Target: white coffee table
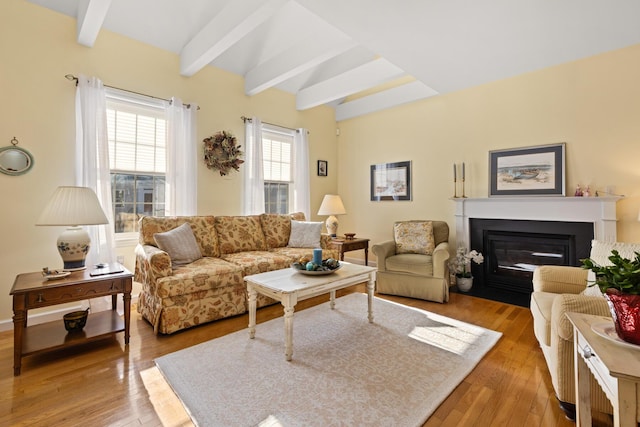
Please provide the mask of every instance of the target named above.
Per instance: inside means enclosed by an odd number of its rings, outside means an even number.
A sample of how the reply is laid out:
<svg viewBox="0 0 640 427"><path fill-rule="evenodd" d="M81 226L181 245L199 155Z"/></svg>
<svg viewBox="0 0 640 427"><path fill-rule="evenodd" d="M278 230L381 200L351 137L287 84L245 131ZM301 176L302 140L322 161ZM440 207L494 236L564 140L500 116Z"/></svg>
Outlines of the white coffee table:
<svg viewBox="0 0 640 427"><path fill-rule="evenodd" d="M247 284L249 299L249 330L250 338L254 339L256 330L256 298L258 293L268 296L280 302L284 307L285 356L287 361L292 360L293 350L293 324L294 308L298 301L330 292L330 308L335 308L335 291L346 287L365 282L368 296L368 322L373 323L373 300L376 268L341 262L341 268L332 274L311 276L297 272L291 268L272 271L243 277Z"/></svg>

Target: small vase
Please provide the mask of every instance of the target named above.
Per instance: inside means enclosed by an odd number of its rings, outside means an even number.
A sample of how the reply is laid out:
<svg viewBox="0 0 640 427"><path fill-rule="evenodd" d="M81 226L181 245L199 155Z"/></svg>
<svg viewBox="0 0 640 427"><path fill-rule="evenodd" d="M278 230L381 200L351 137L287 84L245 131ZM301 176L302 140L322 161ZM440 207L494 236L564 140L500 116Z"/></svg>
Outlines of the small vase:
<svg viewBox="0 0 640 427"><path fill-rule="evenodd" d="M473 277L456 277L456 284L458 289L462 292L467 292L471 290L473 283Z"/></svg>
<svg viewBox="0 0 640 427"><path fill-rule="evenodd" d="M624 294L615 289L608 289L605 294L614 322L617 335L623 340L635 344L640 345L640 295Z"/></svg>

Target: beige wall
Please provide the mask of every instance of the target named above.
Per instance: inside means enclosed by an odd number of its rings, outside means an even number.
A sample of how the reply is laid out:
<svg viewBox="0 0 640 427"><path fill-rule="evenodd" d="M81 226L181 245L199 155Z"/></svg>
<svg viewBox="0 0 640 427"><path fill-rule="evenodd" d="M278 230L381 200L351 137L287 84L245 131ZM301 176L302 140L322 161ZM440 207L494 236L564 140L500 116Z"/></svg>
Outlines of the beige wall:
<svg viewBox="0 0 640 427"><path fill-rule="evenodd" d="M74 108L75 87L63 76L68 73L98 76L106 84L163 98L180 97L183 101L198 103L201 107L198 116L198 142L219 130L229 130L239 137L243 137L243 124L239 116L258 116L264 121L292 128L304 127L310 131L311 203L312 213L316 212L325 193L333 193L337 191L335 118L333 109L321 107L303 112L296 111L294 96L277 90L270 90L253 97L244 96L243 78L209 66L190 78L179 76L179 56L102 30L93 48L84 47L76 43L76 24L74 19L21 0L3 0L0 4L0 56L2 60L0 67L0 146L6 146L14 135L20 141L19 146L31 152L35 158L34 168L27 175L15 177L0 174L0 199L2 203L0 230L3 244L0 250L0 291L5 297L0 299L0 330L9 327L12 314L9 294L15 275L21 272L36 271L45 266L61 268L61 261L54 246L61 227L38 227L34 225L44 205L58 185L74 185L73 148L75 131ZM240 214L241 175L234 172L227 178L198 162L198 214ZM317 159L329 160L330 176L321 178L315 175ZM116 252L126 256L126 267L133 268L133 247L120 247Z"/></svg>
<svg viewBox="0 0 640 427"><path fill-rule="evenodd" d="M404 219L442 219L448 222L454 234L454 203L449 200L453 195L453 163L465 162L467 169L466 194L471 197L488 197L488 154L490 150L566 142L566 163L567 195L573 195L576 184L602 190L609 185L626 197L618 202L618 237L620 241L640 242L640 224L637 220L640 205L640 44L587 59L444 95L339 123L339 192L345 201L346 214L339 218L341 231L353 231L376 242L391 238L392 221ZM373 164L407 160L413 161L413 202L369 202L369 167Z"/></svg>

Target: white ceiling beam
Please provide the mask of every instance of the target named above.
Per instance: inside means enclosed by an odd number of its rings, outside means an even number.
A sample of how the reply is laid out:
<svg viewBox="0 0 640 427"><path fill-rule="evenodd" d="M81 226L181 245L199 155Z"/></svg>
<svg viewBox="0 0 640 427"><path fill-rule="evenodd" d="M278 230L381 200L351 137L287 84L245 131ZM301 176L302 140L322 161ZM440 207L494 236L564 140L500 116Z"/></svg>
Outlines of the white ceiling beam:
<svg viewBox="0 0 640 427"><path fill-rule="evenodd" d="M439 93L418 80L380 92L338 105L335 112L336 117L336 121L341 121L408 103L434 96Z"/></svg>
<svg viewBox="0 0 640 427"><path fill-rule="evenodd" d="M77 42L88 47L93 47L103 23L111 3L111 0L80 0L78 4L77 27Z"/></svg>
<svg viewBox="0 0 640 427"><path fill-rule="evenodd" d="M215 16L200 32L189 41L181 51L180 60L180 73L185 76L192 76L228 49L261 24L273 16L288 0L250 0L237 1L230 1L220 13Z"/></svg>
<svg viewBox="0 0 640 427"><path fill-rule="evenodd" d="M379 58L336 76L299 91L296 97L296 106L298 110L304 110L339 99L384 83L405 74L403 70L383 58Z"/></svg>
<svg viewBox="0 0 640 427"><path fill-rule="evenodd" d="M347 38L343 34L338 37L325 37L315 43L303 42L271 58L249 71L245 76L245 94L251 96L277 85L357 46L357 43Z"/></svg>

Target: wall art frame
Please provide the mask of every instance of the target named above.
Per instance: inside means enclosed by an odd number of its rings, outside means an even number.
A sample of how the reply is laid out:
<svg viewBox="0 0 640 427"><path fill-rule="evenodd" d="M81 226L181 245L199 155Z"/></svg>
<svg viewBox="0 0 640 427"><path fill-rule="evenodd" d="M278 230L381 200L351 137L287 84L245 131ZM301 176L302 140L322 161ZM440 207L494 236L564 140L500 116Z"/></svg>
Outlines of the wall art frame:
<svg viewBox="0 0 640 427"><path fill-rule="evenodd" d="M565 180L565 161L566 143L553 144L501 150L489 151L489 197L510 196L565 196L566 185Z"/></svg>
<svg viewBox="0 0 640 427"><path fill-rule="evenodd" d="M317 163L317 175L320 176L324 176L324 177L328 176L328 161L324 160L318 160Z"/></svg>
<svg viewBox="0 0 640 427"><path fill-rule="evenodd" d="M399 162L370 165L370 195L371 201L405 201L412 200L411 160Z"/></svg>

